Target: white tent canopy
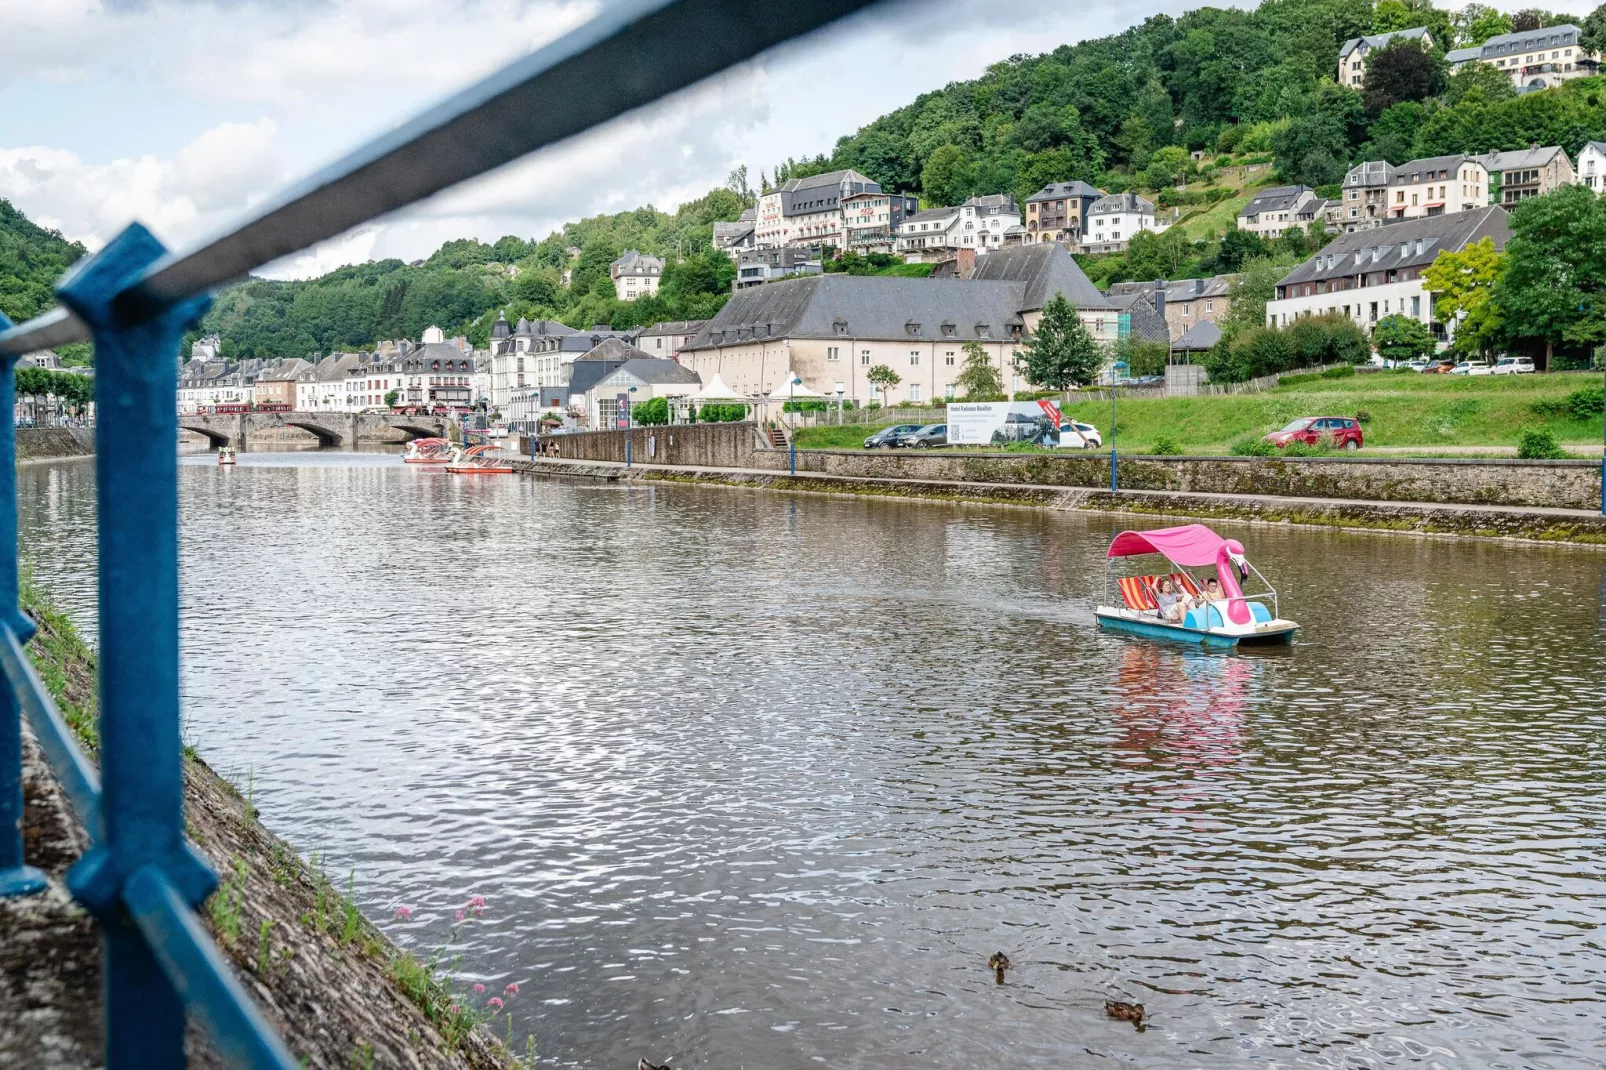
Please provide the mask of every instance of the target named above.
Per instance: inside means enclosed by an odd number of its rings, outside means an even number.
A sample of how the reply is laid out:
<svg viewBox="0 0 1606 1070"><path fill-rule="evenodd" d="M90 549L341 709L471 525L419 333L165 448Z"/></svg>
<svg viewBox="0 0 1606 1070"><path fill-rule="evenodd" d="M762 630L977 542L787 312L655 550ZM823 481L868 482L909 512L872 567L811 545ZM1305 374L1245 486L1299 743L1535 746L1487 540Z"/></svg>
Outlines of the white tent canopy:
<svg viewBox="0 0 1606 1070"><path fill-rule="evenodd" d="M818 399L827 396L809 388L801 382L794 384L790 383L794 378L801 379L789 370L785 375L778 380L778 384L771 392L771 398L800 399Z"/></svg>
<svg viewBox="0 0 1606 1070"><path fill-rule="evenodd" d="M690 396L689 400L700 403L705 402L746 402L750 400L732 390L723 380L719 374L715 373L711 381L700 391Z"/></svg>

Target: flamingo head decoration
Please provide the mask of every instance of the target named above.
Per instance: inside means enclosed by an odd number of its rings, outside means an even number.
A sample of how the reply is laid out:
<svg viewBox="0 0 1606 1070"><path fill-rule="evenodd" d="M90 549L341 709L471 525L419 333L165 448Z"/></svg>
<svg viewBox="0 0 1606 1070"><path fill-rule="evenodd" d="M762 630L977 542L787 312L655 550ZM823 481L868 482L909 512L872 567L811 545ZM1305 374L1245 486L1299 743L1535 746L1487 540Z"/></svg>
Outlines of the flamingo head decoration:
<svg viewBox="0 0 1606 1070"><path fill-rule="evenodd" d="M1226 539L1217 553L1217 574L1227 599L1227 618L1237 624L1249 624L1253 615L1242 596L1241 580L1247 579L1249 568L1243 545L1236 540Z"/></svg>

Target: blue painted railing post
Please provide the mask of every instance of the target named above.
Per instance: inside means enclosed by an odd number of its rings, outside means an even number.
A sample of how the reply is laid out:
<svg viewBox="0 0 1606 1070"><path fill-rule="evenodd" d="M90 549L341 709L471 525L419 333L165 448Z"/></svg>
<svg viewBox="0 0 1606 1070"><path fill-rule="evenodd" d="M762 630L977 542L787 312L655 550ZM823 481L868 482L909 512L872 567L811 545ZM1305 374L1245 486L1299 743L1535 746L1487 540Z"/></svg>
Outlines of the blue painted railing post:
<svg viewBox="0 0 1606 1070"><path fill-rule="evenodd" d="M185 1011L179 995L128 912L123 899L136 876L153 871L164 875L186 904L200 905L217 881L185 841L179 703L176 371L180 336L207 308L209 297L194 298L135 317L116 296L166 250L137 223L71 271L59 287L60 300L88 325L96 350L100 717L103 840L83 856L68 875L71 891L99 921L103 932L106 1070L184 1066Z"/></svg>
<svg viewBox="0 0 1606 1070"><path fill-rule="evenodd" d="M43 874L24 863L22 835L23 801L21 754L21 709L13 689L0 686L0 897L30 895L47 887ZM0 358L0 559L0 618L25 644L35 629L19 608L19 558L14 413L14 377L15 357ZM9 320L0 313L0 332L12 326Z"/></svg>

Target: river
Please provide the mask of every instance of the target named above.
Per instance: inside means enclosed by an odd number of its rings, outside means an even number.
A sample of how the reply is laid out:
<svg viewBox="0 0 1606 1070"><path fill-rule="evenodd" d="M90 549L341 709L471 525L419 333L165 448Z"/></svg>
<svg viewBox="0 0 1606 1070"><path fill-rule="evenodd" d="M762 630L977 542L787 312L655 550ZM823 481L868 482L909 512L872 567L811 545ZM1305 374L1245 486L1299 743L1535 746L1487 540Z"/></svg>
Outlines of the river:
<svg viewBox="0 0 1606 1070"><path fill-rule="evenodd" d="M426 950L445 941L467 897L485 896L485 917L461 926L451 953L465 982L522 986L511 1005L517 1051L533 1032L543 1065L624 1069L642 1055L691 1068L1338 1066L1601 1067L1606 1006L1606 793L1606 553L1270 528L1234 529L1303 629L1291 651L1207 655L1098 632L1090 620L1114 519L1075 514L686 487L648 488L447 475L374 454L244 454L233 471L192 455L181 465L185 738L252 793L267 825L356 885L363 909L400 942ZM91 634L94 617L92 462L27 465L20 470L25 545L41 582ZM1105 1019L1106 998L1144 1002L1148 1029ZM1015 964L1001 987L984 963L998 949Z"/></svg>

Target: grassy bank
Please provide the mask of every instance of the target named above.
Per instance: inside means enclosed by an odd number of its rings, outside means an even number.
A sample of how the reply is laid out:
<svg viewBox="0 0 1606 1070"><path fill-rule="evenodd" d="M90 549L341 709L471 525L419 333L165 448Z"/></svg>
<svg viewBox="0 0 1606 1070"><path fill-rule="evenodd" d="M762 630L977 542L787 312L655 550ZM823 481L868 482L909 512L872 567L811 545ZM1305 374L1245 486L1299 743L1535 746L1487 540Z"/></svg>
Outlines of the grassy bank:
<svg viewBox="0 0 1606 1070"><path fill-rule="evenodd" d="M440 936L449 929L444 919L397 920L423 944L436 943L439 950L417 954L394 945L356 906L353 874L327 875L317 857L306 858L261 825L252 800L185 747L185 825L188 836L222 880L199 914L239 978L304 1067L326 1070L388 1066L421 1066L476 1070L512 1070L534 1066L533 1047L518 1061L496 1038L513 1039L508 1014L517 1007L510 989L492 1005L452 974L456 960ZM99 935L60 888L66 869L84 848L83 836L55 783L40 761L30 758L24 770L27 811L24 832L29 858L48 874L57 888L32 899L0 901L0 944L23 948L26 954L12 961L0 956L0 1021L22 1023L15 1031L0 1026L0 1065L98 1065L100 1041ZM21 603L39 628L28 648L32 662L90 759L98 758L96 654L35 586L25 583ZM37 1063L33 1057L44 1047L61 1057L58 1062ZM203 1052L195 1065L221 1065L211 1052ZM471 900L467 918L449 932L479 916ZM13 1006L8 996L28 996L27 1005Z"/></svg>
<svg viewBox="0 0 1606 1070"><path fill-rule="evenodd" d="M1302 416L1352 416L1365 412L1364 432L1368 446L1415 448L1427 453L1447 447L1514 446L1523 427L1548 428L1561 443L1592 444L1601 441L1601 422L1535 413L1534 402L1562 399L1581 387L1599 385L1601 377L1588 373L1473 378L1400 372L1357 375L1340 379L1319 379L1256 394L1120 401L1118 441L1124 451L1146 452L1162 438L1169 438L1187 454L1228 453L1233 442L1247 435L1262 435ZM871 428L825 428L801 430L797 441L803 448L858 448ZM1088 401L1067 405L1068 414L1097 426L1108 435L1110 408L1108 401Z"/></svg>

